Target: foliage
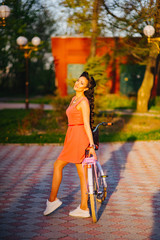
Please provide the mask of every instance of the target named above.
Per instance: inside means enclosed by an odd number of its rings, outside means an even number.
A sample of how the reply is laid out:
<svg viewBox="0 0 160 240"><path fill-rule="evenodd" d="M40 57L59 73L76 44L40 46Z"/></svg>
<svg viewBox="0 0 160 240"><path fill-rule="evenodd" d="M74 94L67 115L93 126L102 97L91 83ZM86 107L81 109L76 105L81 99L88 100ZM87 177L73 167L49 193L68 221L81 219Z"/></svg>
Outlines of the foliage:
<svg viewBox="0 0 160 240"><path fill-rule="evenodd" d="M86 71L91 75L93 76L95 80L97 85L96 87L95 94L99 96L101 96L108 93L109 91L109 87L107 85L107 80L108 80L106 76L106 61L105 57L104 57L94 56L96 57L89 58L87 62L84 67L85 71Z"/></svg>
<svg viewBox="0 0 160 240"><path fill-rule="evenodd" d="M66 111L67 107L68 107L71 100L71 95L66 96L62 97L61 96L58 90L57 90L54 98L51 104L52 104L53 108L56 112L58 116L57 119L63 126L62 127L65 125L62 123L67 122Z"/></svg>
<svg viewBox="0 0 160 240"><path fill-rule="evenodd" d="M22 119L21 123L17 124L19 125L18 128L18 134L23 135L27 135L29 133L30 135L30 132L34 132L34 130L38 124L38 123L43 116L44 118L44 111L41 109L33 109L35 110L31 110L28 115L27 115Z"/></svg>
<svg viewBox="0 0 160 240"><path fill-rule="evenodd" d="M90 53L89 57L93 57L96 56L97 41L97 37L100 35L102 27L101 14L100 15L101 7L101 0L92 0L94 1L84 0L81 1L77 0L61 0L59 5L63 5L66 9L68 16L68 25L74 28L73 32L77 34L82 34L86 36L91 36L91 40Z"/></svg>
<svg viewBox="0 0 160 240"><path fill-rule="evenodd" d="M104 94L106 95L109 91L110 90L108 84L107 86L108 77L107 79L106 66L108 61L106 60L106 56L101 57L97 56L96 56L88 59L88 60L84 66L84 70L88 72L91 76L93 76L96 82L95 95L97 95L97 98L104 95ZM67 81L69 85L73 87L74 83L77 80L75 79L68 79ZM58 101L63 101L59 99Z"/></svg>
<svg viewBox="0 0 160 240"><path fill-rule="evenodd" d="M57 113L53 111L45 111L41 109L37 109L29 110L29 111L21 109L22 110L17 110L11 109L13 110L1 110L0 123L0 127L1 135L4 139L4 136L9 138L11 136L18 136L16 137L23 136L37 135L46 134L52 134L57 132L57 130L60 134L62 130L64 134L64 129L62 129L57 117L58 117Z"/></svg>
<svg viewBox="0 0 160 240"><path fill-rule="evenodd" d="M32 89L33 87L33 92L37 91L38 93L47 92L53 92L54 88L53 84L54 80L53 66L50 65L49 70L45 70L46 59L45 56L46 53L51 51L50 46L50 36L54 31L55 27L55 23L53 18L48 10L43 4L41 0L6 0L5 3L7 5L11 8L11 15L6 19L6 28L0 28L0 85L1 91L21 93L24 93L25 85L25 60L23 55L24 53L18 49L18 44L17 46L16 40L19 36L23 36L27 37L29 41L35 36L39 36L42 41L41 50L36 52L32 52L32 58L29 65L30 79L30 93L32 93ZM46 89L47 84L51 86L50 88Z"/></svg>
<svg viewBox="0 0 160 240"><path fill-rule="evenodd" d="M117 34L121 34L121 32L124 36L128 36L132 37L138 34L142 37L143 32L143 28L146 24L147 23L152 25L153 23L153 19L156 13L156 0L151 1L145 0L135 0L131 2L130 0L119 1L119 0L110 1L102 0L102 2L104 9L108 14L108 18L106 19L107 23L107 27L108 26L111 32L116 31Z"/></svg>
<svg viewBox="0 0 160 240"><path fill-rule="evenodd" d="M36 62L32 62L32 64L30 64L30 68L29 70L30 74L29 79L29 86L31 91L30 91L32 95L39 94L53 94L56 88L55 85L55 73L53 69L53 63L51 63L49 69L46 69L44 68L45 62L44 58L40 59Z"/></svg>
<svg viewBox="0 0 160 240"><path fill-rule="evenodd" d="M67 30L67 34L82 34L85 36L91 36L92 30L93 11L94 7L95 0L94 1L86 0L80 0L82 1L76 0L60 0L60 5L62 5L65 7L64 12L68 15L67 22L68 23ZM98 20L98 24L97 35L100 35L101 33L102 26L101 15L99 15ZM98 0L99 8L101 8L101 5L99 0ZM68 32L68 27L70 30L70 32Z"/></svg>
<svg viewBox="0 0 160 240"><path fill-rule="evenodd" d="M96 96L95 100L95 104L97 109L97 111L106 111L108 109L136 109L136 99L134 98L129 98L125 96L121 96L113 94L107 94L100 97Z"/></svg>
<svg viewBox="0 0 160 240"><path fill-rule="evenodd" d="M107 14L106 22L106 26L114 36L124 36L120 39L122 44L121 47L118 51L126 55L131 56L130 60L135 63L142 64L147 64L147 58L149 54L149 45L147 45L147 40L143 32L143 28L148 24L154 25L154 17L156 13L156 1L152 1L152 3L146 0L137 0L133 1L127 0L122 1L116 0L109 3L108 1L102 0L103 7Z"/></svg>
<svg viewBox="0 0 160 240"><path fill-rule="evenodd" d="M159 106L160 108L160 96L157 96L155 99L155 106Z"/></svg>
<svg viewBox="0 0 160 240"><path fill-rule="evenodd" d="M97 56L96 56L88 59L88 60L84 66L84 70L88 72L91 76L93 76L96 82L95 94L99 96L101 96L104 94L108 93L110 89L109 88L107 84L108 79L107 76L106 70L106 66L108 62L108 60L106 56L101 57ZM69 84L72 88L76 80L75 78L71 79L67 79L68 84Z"/></svg>
<svg viewBox="0 0 160 240"><path fill-rule="evenodd" d="M31 98L30 99L30 103L45 104L51 104L54 98L53 94L51 95L38 96Z"/></svg>
<svg viewBox="0 0 160 240"><path fill-rule="evenodd" d="M126 38L123 38L123 45L127 53L128 49L130 54L136 63L147 64L146 69L143 81L141 86L138 91L137 106L137 112L148 112L148 105L151 93L152 88L154 83L153 72L151 71L155 66L156 59L158 53L155 53L156 48L150 43L150 50L147 44L147 39L143 37L143 29L147 24L154 25L155 29L155 36L159 36L160 32L159 27L159 20L160 16L159 1L153 0L154 1L140 0L135 0L131 2L130 0L126 0L122 1L116 0L109 4L107 0L103 0L104 9L105 9L110 17L109 23L110 29L113 29L119 32L119 35L123 34ZM139 37L137 39L134 37Z"/></svg>
<svg viewBox="0 0 160 240"><path fill-rule="evenodd" d="M149 105L149 109L155 111L153 110L157 111L155 110L160 111L160 96L156 96L158 97L155 97L151 99L150 100Z"/></svg>

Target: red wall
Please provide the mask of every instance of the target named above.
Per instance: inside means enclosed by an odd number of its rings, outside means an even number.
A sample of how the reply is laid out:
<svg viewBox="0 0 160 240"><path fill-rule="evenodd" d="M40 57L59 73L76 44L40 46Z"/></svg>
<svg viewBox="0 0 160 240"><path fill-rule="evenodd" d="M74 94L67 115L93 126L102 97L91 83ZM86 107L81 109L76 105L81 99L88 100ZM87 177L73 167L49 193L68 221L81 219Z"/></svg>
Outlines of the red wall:
<svg viewBox="0 0 160 240"><path fill-rule="evenodd" d="M70 37L66 36L68 37L52 37L51 40L52 48L52 52L55 62L55 66L56 80L57 86L60 91L61 95L63 96L67 95L67 85L66 81L67 77L67 65L70 64L85 64L89 55L90 51L91 38L89 37ZM107 76L111 79L108 83L109 84L111 88L111 92L115 93L119 92L119 81L120 83L119 66L120 61L117 57L114 61L115 62L110 62L109 66L107 67L106 72ZM111 53L112 50L114 46L116 40L113 38L99 38L97 44L97 55L103 55L106 53Z"/></svg>

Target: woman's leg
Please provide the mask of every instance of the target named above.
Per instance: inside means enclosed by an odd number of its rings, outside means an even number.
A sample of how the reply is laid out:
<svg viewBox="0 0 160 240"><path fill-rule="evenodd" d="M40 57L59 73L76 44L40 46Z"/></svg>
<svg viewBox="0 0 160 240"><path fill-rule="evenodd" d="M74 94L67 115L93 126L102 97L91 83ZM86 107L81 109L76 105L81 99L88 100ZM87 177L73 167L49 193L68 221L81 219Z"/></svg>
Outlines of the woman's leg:
<svg viewBox="0 0 160 240"><path fill-rule="evenodd" d="M86 184L87 180L87 169L85 165L84 170L83 172L82 164L76 164L78 174L80 179L81 191L81 203L80 207L83 211L84 210L88 209L88 199L87 188ZM85 171L85 175L84 177L84 173Z"/></svg>
<svg viewBox="0 0 160 240"><path fill-rule="evenodd" d="M61 183L62 177L62 173L64 166L66 166L68 163L64 161L60 160L56 160L54 164L53 176L52 183L51 193L50 194L49 201L52 202L57 199L57 195L59 188L59 187Z"/></svg>

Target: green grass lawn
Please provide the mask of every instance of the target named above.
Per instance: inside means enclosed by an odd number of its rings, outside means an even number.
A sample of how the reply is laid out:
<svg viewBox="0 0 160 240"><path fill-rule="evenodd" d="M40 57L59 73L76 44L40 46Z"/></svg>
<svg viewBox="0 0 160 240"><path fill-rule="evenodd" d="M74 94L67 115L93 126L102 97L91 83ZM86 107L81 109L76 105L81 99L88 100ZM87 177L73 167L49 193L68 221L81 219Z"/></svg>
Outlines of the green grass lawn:
<svg viewBox="0 0 160 240"><path fill-rule="evenodd" d="M22 109L21 110L15 109L11 110L7 109L0 111L0 143L38 143L42 144L49 143L63 143L65 135L67 128L67 119L64 110L62 115L61 113L61 109L54 111L43 111L42 109L32 110L27 111ZM118 115L114 113L107 114L100 116L95 116L95 124L102 121L111 121L115 124L110 127L100 127L100 141L103 142L126 141L145 140L160 140L160 118L156 117L137 116L127 115Z"/></svg>

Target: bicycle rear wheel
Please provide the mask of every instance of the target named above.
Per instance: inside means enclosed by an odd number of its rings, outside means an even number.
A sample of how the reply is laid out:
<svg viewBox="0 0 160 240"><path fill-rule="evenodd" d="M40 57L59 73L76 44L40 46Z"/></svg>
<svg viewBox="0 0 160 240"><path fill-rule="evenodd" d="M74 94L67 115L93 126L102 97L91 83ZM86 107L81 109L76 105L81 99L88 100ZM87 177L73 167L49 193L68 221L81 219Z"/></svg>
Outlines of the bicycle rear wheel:
<svg viewBox="0 0 160 240"><path fill-rule="evenodd" d="M89 164L88 167L88 183L89 191L90 203L91 209L92 219L95 224L97 221L97 206L95 192L95 182L96 182L94 170L94 166L91 164Z"/></svg>

